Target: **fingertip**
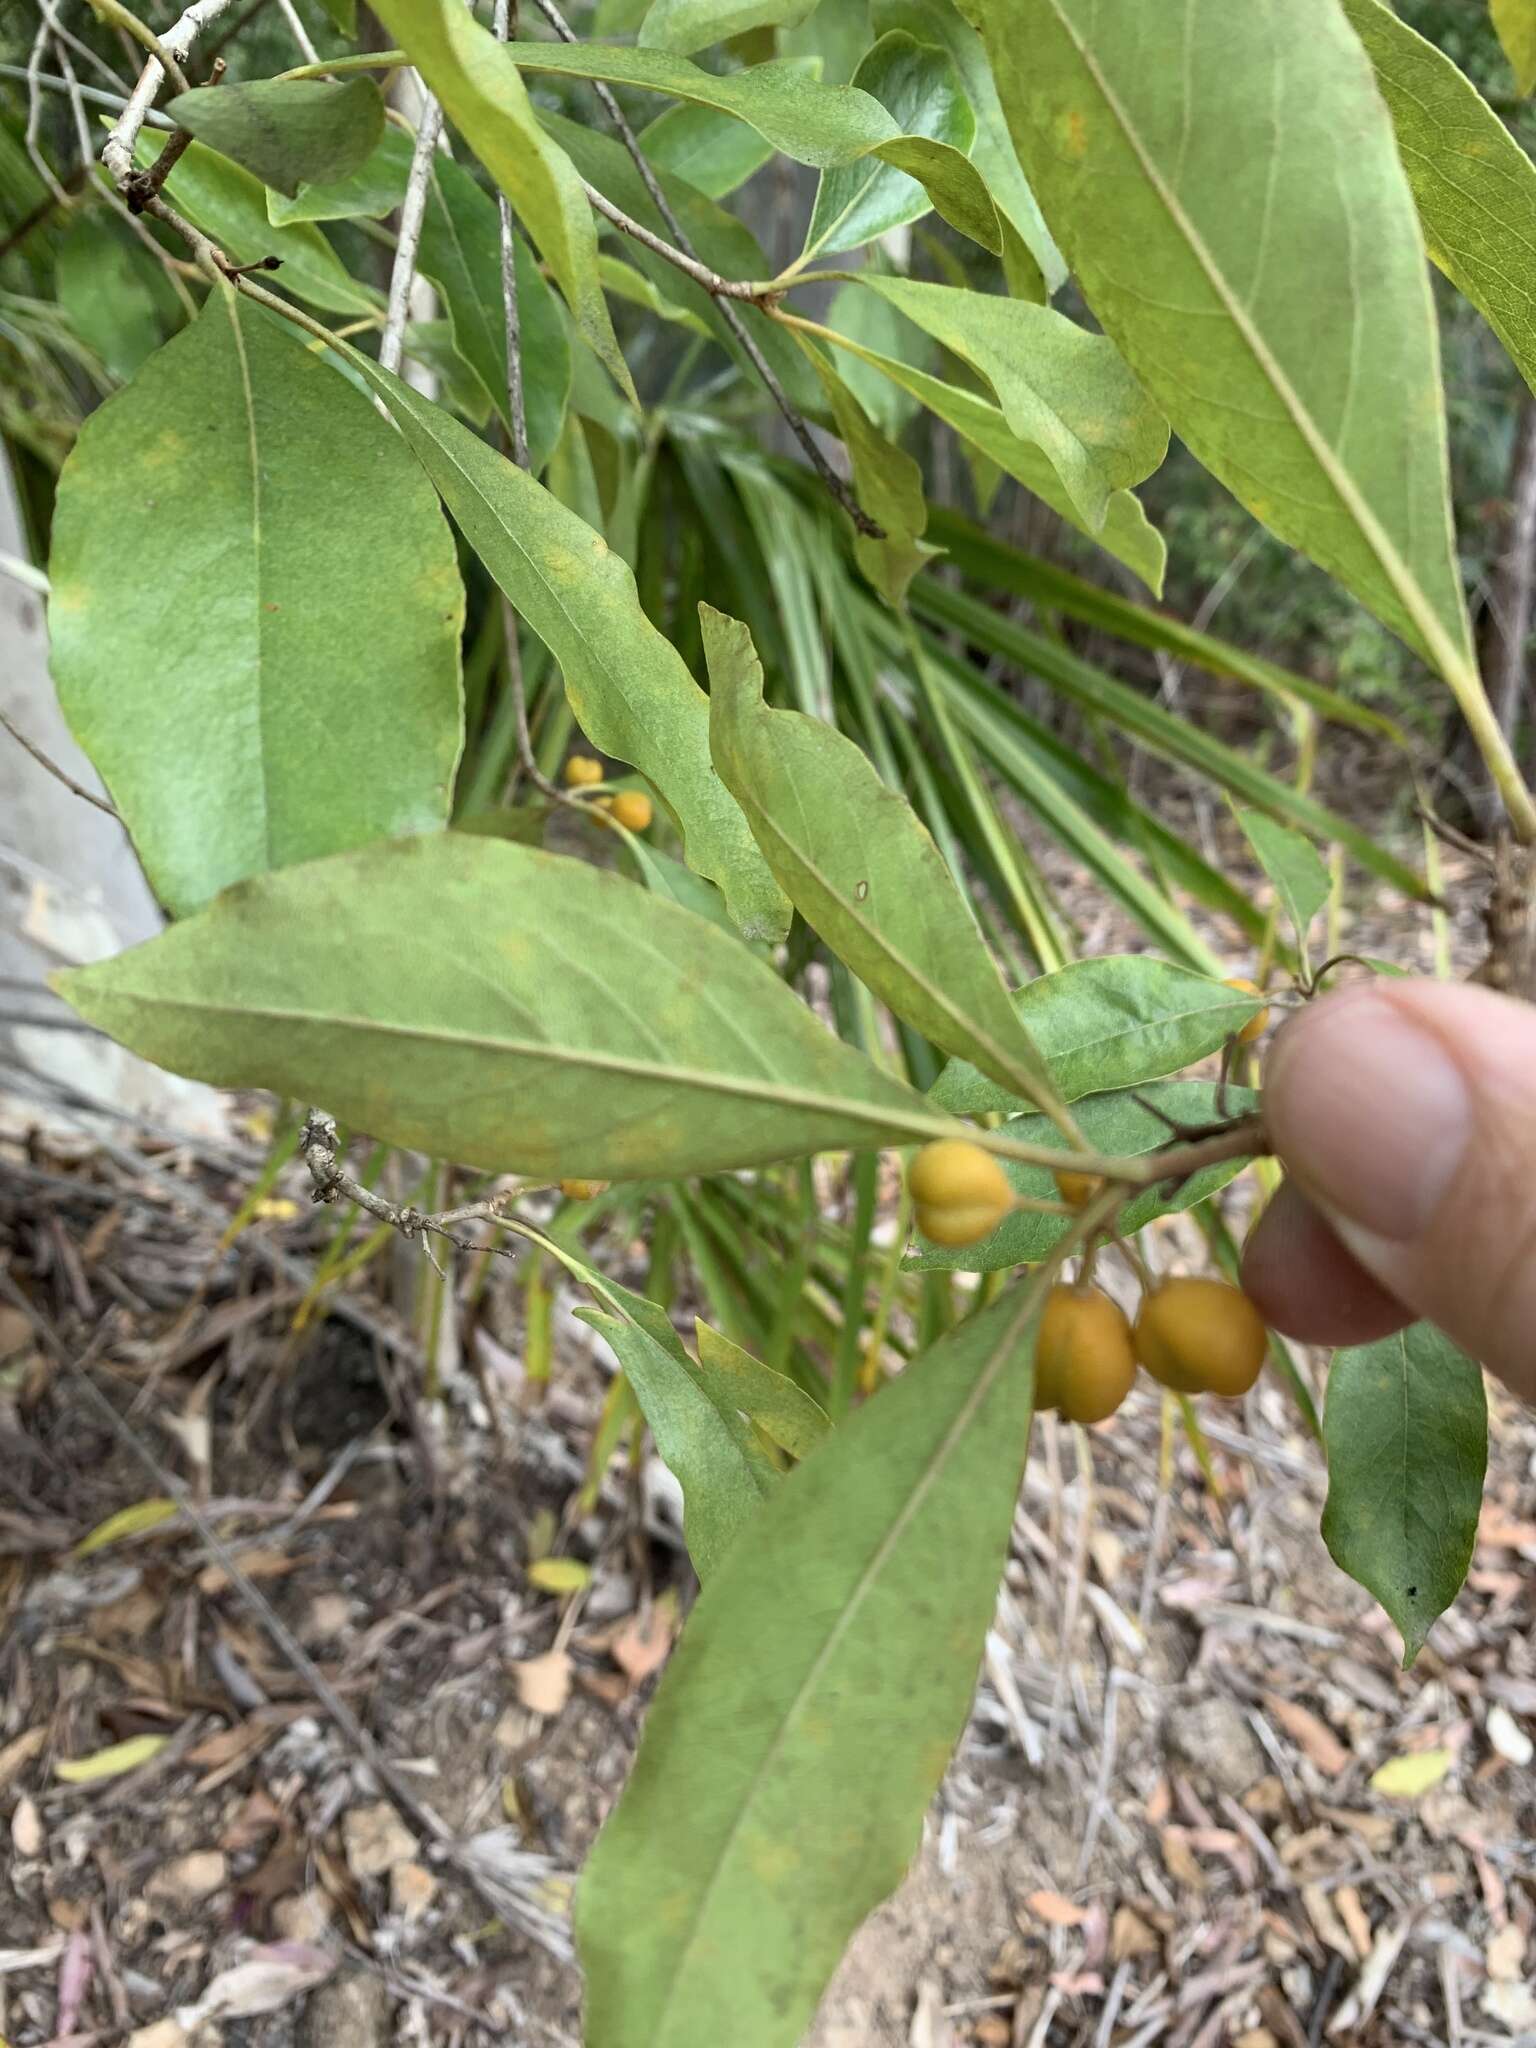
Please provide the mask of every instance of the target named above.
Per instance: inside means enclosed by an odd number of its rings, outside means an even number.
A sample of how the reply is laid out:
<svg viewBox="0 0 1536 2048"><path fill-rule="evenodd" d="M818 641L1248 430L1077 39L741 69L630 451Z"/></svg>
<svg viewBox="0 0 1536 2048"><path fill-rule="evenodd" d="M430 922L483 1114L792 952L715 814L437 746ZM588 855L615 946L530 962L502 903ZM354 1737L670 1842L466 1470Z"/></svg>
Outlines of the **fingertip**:
<svg viewBox="0 0 1536 2048"><path fill-rule="evenodd" d="M1353 1257L1300 1189L1287 1179L1265 1209L1245 1249L1241 1283L1273 1328L1299 1342L1344 1346L1370 1343L1414 1321L1413 1313L1388 1292Z"/></svg>

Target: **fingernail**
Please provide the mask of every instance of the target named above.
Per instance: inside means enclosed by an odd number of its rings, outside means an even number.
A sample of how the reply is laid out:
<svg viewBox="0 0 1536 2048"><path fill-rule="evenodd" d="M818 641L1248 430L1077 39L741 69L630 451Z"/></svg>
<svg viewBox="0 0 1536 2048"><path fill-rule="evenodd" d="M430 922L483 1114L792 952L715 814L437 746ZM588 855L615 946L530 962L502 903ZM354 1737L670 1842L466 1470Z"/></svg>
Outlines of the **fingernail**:
<svg viewBox="0 0 1536 2048"><path fill-rule="evenodd" d="M1305 1189L1338 1216L1388 1240L1401 1243L1416 1237L1430 1225L1473 1137L1473 1103L1463 1074L1441 1041L1385 996L1363 991L1329 998L1304 1011L1280 1033L1265 1071L1265 1114L1277 1150Z"/></svg>

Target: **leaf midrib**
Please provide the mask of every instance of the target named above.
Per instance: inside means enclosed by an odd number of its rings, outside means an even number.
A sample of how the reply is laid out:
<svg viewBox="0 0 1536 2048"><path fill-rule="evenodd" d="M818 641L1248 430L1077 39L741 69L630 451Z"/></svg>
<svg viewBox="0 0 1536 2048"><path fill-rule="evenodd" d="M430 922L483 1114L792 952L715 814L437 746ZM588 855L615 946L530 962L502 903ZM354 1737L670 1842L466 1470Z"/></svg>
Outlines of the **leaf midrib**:
<svg viewBox="0 0 1536 2048"><path fill-rule="evenodd" d="M1302 400L1155 161L1097 59L1058 0L1043 0L1059 23L1141 167L1151 189L1187 245L1229 318L1345 509L1355 523L1423 640L1432 660L1448 682L1467 675L1470 665L1469 650L1457 647L1419 583Z"/></svg>
<svg viewBox="0 0 1536 2048"><path fill-rule="evenodd" d="M255 649L254 691L258 742L255 751L255 768L258 782L264 866L269 870L280 863L274 843L264 677L264 632L266 615L262 595L262 499L259 448L250 368L242 326L238 294L229 286L222 286L231 328L245 411L250 478L252 550L253 638Z"/></svg>
<svg viewBox="0 0 1536 2048"><path fill-rule="evenodd" d="M699 1938L710 1900L746 1823L747 1813L762 1782L778 1759L796 1721L880 1574L942 1473L1006 1361L1012 1357L1012 1346L1036 1309L1037 1289L1025 1286L1016 1316L1010 1321L949 1428L856 1581L846 1605L834 1619L825 1640L785 1710L778 1731L751 1776L704 1885L655 2027L659 2044L666 2048L662 2032L672 2012L691 1952Z"/></svg>

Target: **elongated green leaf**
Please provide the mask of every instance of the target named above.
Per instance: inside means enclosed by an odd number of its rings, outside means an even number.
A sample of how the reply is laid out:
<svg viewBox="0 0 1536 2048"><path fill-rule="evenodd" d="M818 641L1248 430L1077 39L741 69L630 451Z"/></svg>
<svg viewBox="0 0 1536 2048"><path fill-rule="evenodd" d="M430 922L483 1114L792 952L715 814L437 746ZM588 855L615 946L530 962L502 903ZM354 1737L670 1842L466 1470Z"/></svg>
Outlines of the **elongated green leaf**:
<svg viewBox="0 0 1536 2048"><path fill-rule="evenodd" d="M922 182L932 204L952 226L995 252L1002 246L996 211L983 181L962 150L922 132L908 135L874 95L854 86L827 86L782 64L718 74L661 51L589 43L519 42L504 46L521 69L595 78L713 107L747 121L783 154L822 169L872 156Z"/></svg>
<svg viewBox="0 0 1536 2048"><path fill-rule="evenodd" d="M166 109L179 126L291 199L304 183L334 183L359 170L380 142L384 127L384 103L376 83L361 74L338 81L268 79L191 89L170 99Z"/></svg>
<svg viewBox="0 0 1536 2048"><path fill-rule="evenodd" d="M652 0L641 25L640 45L684 55L758 27L797 26L814 9L819 0Z"/></svg>
<svg viewBox="0 0 1536 2048"><path fill-rule="evenodd" d="M1399 153L1411 187L1432 258L1460 291L1485 315L1531 388L1536 389L1536 167L1506 126L1453 61L1401 20L1383 0L1343 0L1345 11L1372 62L1394 123ZM1536 54L1536 7L1519 0L1532 27Z"/></svg>
<svg viewBox="0 0 1536 2048"><path fill-rule="evenodd" d="M501 279L500 228L496 204L461 166L446 158L434 158L419 248L419 268L440 288L459 351L479 377L502 419L510 425L507 377L505 313ZM563 320L535 257L522 237L516 237L515 252L525 417L531 469L541 471L559 438L571 384L570 345Z"/></svg>
<svg viewBox="0 0 1536 2048"><path fill-rule="evenodd" d="M589 1861L575 1901L592 2048L693 2048L715 2038L727 2013L732 2048L794 2048L852 1929L900 1880L919 1840L922 1818L966 1717L1012 1520L1028 1430L1035 1297L1022 1289L963 1325L853 1416L778 1487L697 1604L652 1706L631 1780Z"/></svg>
<svg viewBox="0 0 1536 2048"><path fill-rule="evenodd" d="M1257 1095L1230 1087L1223 1096L1213 1083L1163 1080L1131 1093L1094 1094L1079 1101L1073 1115L1090 1146L1123 1157L1140 1156L1173 1142L1169 1125L1154 1112L1195 1127L1212 1126L1257 1106ZM916 1233L916 1250L903 1259L904 1270L994 1271L1043 1259L1071 1226L1065 1219L1040 1213L1016 1211L980 1244L956 1250L934 1246ZM1119 1228L1128 1236L1160 1216L1184 1212L1223 1188L1245 1168L1239 1159L1206 1168L1174 1190L1154 1185L1136 1196L1121 1212ZM1002 1161L1007 1177L1019 1193L1048 1200L1057 1197L1052 1174L1046 1169ZM1067 1159L1066 1142L1041 1115L1013 1118L1003 1127L1009 1135L1028 1142L1061 1147Z"/></svg>
<svg viewBox="0 0 1536 2048"><path fill-rule="evenodd" d="M356 36L356 16L357 0L319 0L324 12L339 32L350 39Z"/></svg>
<svg viewBox="0 0 1536 2048"><path fill-rule="evenodd" d="M1289 0L1283 9L1242 6L1224 12L1219 34L1191 0L968 0L985 38L1020 157L1092 309L1183 440L1256 517L1321 564L1448 675L1466 679L1473 660L1451 529L1437 337L1420 233L1387 116L1362 53L1335 0Z"/></svg>
<svg viewBox="0 0 1536 2048"><path fill-rule="evenodd" d="M713 1576L739 1535L777 1484L779 1477L732 1403L716 1399L679 1344L674 1351L636 1323L598 1311L582 1309L576 1313L603 1336L628 1377L662 1459L680 1483L684 1498L684 1536L701 1583Z"/></svg>
<svg viewBox="0 0 1536 2048"><path fill-rule="evenodd" d="M1061 1099L1070 1103L1093 1093L1130 1088L1174 1073L1219 1050L1263 1005L1218 981L1149 955L1113 955L1075 961L1028 984L1013 994L1014 1008L1043 1059ZM965 1060L952 1059L928 1094L932 1102L959 1115L1023 1107Z"/></svg>
<svg viewBox="0 0 1536 2048"><path fill-rule="evenodd" d="M1128 491L1116 490L1109 498L1101 526L1094 528L1082 518L1045 450L1013 433L1001 409L976 394L931 375L900 359L880 354L846 334L829 328L817 330L843 350L878 370L917 399L1068 521L1129 567L1155 593L1161 591L1166 552L1162 538L1148 522L1139 501Z"/></svg>
<svg viewBox="0 0 1536 2048"><path fill-rule="evenodd" d="M61 977L60 987L80 1013L156 1063L225 1086L264 1086L291 1098L324 1100L346 1124L438 1156L544 1178L668 1178L834 1149L952 1133L957 1127L824 1028L765 963L701 918L588 864L484 837L442 833L285 869L223 894L210 909L115 959Z"/></svg>
<svg viewBox="0 0 1536 2048"><path fill-rule="evenodd" d="M148 360L131 385L88 419L60 481L50 566L53 669L65 713L120 808L157 895L177 915L196 909L228 884L295 861L445 824L462 733L458 647L464 600L452 538L414 462L369 404L273 318L230 290L217 290L195 322Z"/></svg>
<svg viewBox="0 0 1536 2048"><path fill-rule="evenodd" d="M334 182L307 184L291 200L269 187L265 198L270 221L280 226L295 222L355 218L382 219L402 203L414 146L410 134L391 124L365 162L348 176Z"/></svg>
<svg viewBox="0 0 1536 2048"><path fill-rule="evenodd" d="M1102 526L1112 493L1142 481L1160 466L1167 449L1168 425L1148 400L1111 342L1082 328L1050 308L992 294L870 273L861 273L859 280L988 379L1011 431L1046 454L1087 528Z"/></svg>
<svg viewBox="0 0 1536 2048"><path fill-rule="evenodd" d="M835 953L896 1012L940 1046L964 1055L1008 1090L1038 1103L1052 1100L1044 1065L1012 1006L947 862L903 796L886 785L861 749L830 726L798 712L770 710L762 699L762 669L745 625L701 605L702 628L711 681L711 742L716 768L745 811L771 868L791 900Z"/></svg>
<svg viewBox="0 0 1536 2048"><path fill-rule="evenodd" d="M1420 1323L1370 1345L1337 1352L1330 1369L1323 1420L1330 1480L1321 1531L1336 1564L1378 1599L1403 1634L1405 1666L1414 1660L1436 1618L1453 1602L1464 1580L1475 1546L1487 1455L1487 1410L1480 1368L1432 1325Z"/></svg>
<svg viewBox="0 0 1536 2048"><path fill-rule="evenodd" d="M916 329L881 298L850 282L839 287L826 316L828 326L877 355L896 356L917 368L930 372L938 354L927 336ZM845 352L838 358L838 374L858 398L864 411L885 436L896 440L920 408L917 398L859 357Z"/></svg>
<svg viewBox="0 0 1536 2048"><path fill-rule="evenodd" d="M894 29L907 30L917 41L938 45L946 51L958 71L976 117L976 135L970 153L1000 212L1010 221L1040 273L1045 297L1055 293L1066 280L1066 265L1052 237L1017 157L981 39L962 17L952 0L874 0L871 19L877 36Z"/></svg>
<svg viewBox="0 0 1536 2048"><path fill-rule="evenodd" d="M792 1379L764 1363L703 1322L695 1320L699 1370L711 1387L715 1398L727 1402L755 1422L762 1431L790 1455L802 1459L814 1449L831 1427L826 1411Z"/></svg>
<svg viewBox="0 0 1536 2048"><path fill-rule="evenodd" d="M1247 755L1210 737L1193 723L1170 714L1137 691L1073 655L1057 643L1019 627L974 600L928 579L914 589L914 605L930 617L961 629L1084 706L1095 709L1152 752L1183 762L1228 791L1325 841L1339 840L1367 867L1420 898L1427 892L1424 880L1348 820L1254 764ZM986 694L1004 718L1011 714L1008 699L978 674L974 687Z"/></svg>
<svg viewBox="0 0 1536 2048"><path fill-rule="evenodd" d="M1389 717L1353 702L1303 674L1280 667L1229 642L1189 626L1163 612L1121 596L989 534L953 509L937 506L929 510L933 534L966 575L996 590L1024 596L1138 645L1158 649L1214 674L1230 677L1271 694L1286 704L1303 703L1329 720L1379 734L1400 746L1408 744L1401 728Z"/></svg>
<svg viewBox="0 0 1536 2048"><path fill-rule="evenodd" d="M1331 886L1327 869L1311 842L1260 812L1239 811L1238 819L1265 872L1274 885L1290 919L1304 957L1311 923L1327 902Z"/></svg>
<svg viewBox="0 0 1536 2048"><path fill-rule="evenodd" d="M788 910L753 841L745 818L714 772L709 759L708 702L672 645L655 629L640 605L632 572L597 533L529 476L441 409L367 359L348 351L348 357L380 393L466 538L519 613L560 662L568 696L581 728L601 751L631 762L659 790L680 822L688 864L720 886L734 918L748 937L782 937Z"/></svg>
<svg viewBox="0 0 1536 2048"><path fill-rule="evenodd" d="M539 123L518 70L495 39L457 0L380 0L374 11L398 43L405 48L451 119L511 203L545 259L581 331L627 397L635 400L634 386L617 341L597 272L597 239L590 206L572 163Z"/></svg>
<svg viewBox="0 0 1536 2048"><path fill-rule="evenodd" d="M1536 87L1536 0L1490 0L1492 18L1502 46L1514 72L1518 91L1525 96Z"/></svg>
<svg viewBox="0 0 1536 2048"><path fill-rule="evenodd" d="M321 310L355 317L382 314L382 297L351 277L317 226L301 221L276 226L268 216L264 186L253 175L196 141L183 153L164 183L165 196L239 264L255 264L274 256L280 261L279 280L285 292ZM155 163L167 137L144 130L136 146L136 160L141 168Z"/></svg>
<svg viewBox="0 0 1536 2048"><path fill-rule="evenodd" d="M865 412L858 396L847 386L813 341L796 333L820 377L831 414L848 453L855 497L861 507L883 531L881 539L858 532L854 539L855 559L870 582L893 607L902 605L911 579L938 552L921 538L927 521L927 504L920 464L878 430Z"/></svg>
<svg viewBox="0 0 1536 2048"><path fill-rule="evenodd" d="M151 280L145 273L146 254L117 223L94 211L74 215L58 247L55 263L55 284L59 305L76 337L98 353L111 376L126 382L163 340L161 324Z"/></svg>
<svg viewBox="0 0 1536 2048"><path fill-rule="evenodd" d="M954 64L939 46L920 43L902 30L883 35L863 57L852 84L884 105L902 134L924 136L967 154L975 138L975 117ZM856 162L823 170L805 243L804 255L856 249L929 211L929 199L921 186L903 171L866 156Z"/></svg>

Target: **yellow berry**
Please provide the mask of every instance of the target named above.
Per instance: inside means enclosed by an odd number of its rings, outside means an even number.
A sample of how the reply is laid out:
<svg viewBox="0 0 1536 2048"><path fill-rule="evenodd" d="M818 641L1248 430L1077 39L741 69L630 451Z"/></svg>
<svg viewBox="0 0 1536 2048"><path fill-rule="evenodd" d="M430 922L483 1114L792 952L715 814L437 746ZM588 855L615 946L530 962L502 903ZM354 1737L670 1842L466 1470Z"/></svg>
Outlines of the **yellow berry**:
<svg viewBox="0 0 1536 2048"><path fill-rule="evenodd" d="M600 1180L574 1179L562 1179L559 1184L561 1194L569 1201L590 1201L608 1190L610 1182Z"/></svg>
<svg viewBox="0 0 1536 2048"><path fill-rule="evenodd" d="M908 1171L908 1185L916 1205L918 1229L935 1243L952 1249L975 1243L990 1234L1015 1205L1012 1190L996 1158L969 1140L951 1139L926 1144L915 1156Z"/></svg>
<svg viewBox="0 0 1536 2048"><path fill-rule="evenodd" d="M1133 1331L1135 1354L1152 1376L1171 1389L1185 1394L1208 1392L1231 1398L1245 1393L1257 1380L1268 1349L1268 1332L1256 1306L1239 1288L1213 1278L1181 1277L1164 1282L1145 1298Z"/></svg>
<svg viewBox="0 0 1536 2048"><path fill-rule="evenodd" d="M606 806L610 814L618 824L635 833L644 832L653 821L653 806L650 797L641 791L622 791L614 796Z"/></svg>
<svg viewBox="0 0 1536 2048"><path fill-rule="evenodd" d="M594 758L578 754L570 756L564 764L563 779L568 787L577 788L595 785L603 780L604 772L602 764Z"/></svg>
<svg viewBox="0 0 1536 2048"><path fill-rule="evenodd" d="M1104 1184L1101 1177L1065 1169L1056 1170L1053 1177L1061 1200L1073 1208L1082 1209L1101 1192Z"/></svg>
<svg viewBox="0 0 1536 2048"><path fill-rule="evenodd" d="M1236 1035L1239 1044L1247 1045L1256 1041L1268 1027L1270 1012L1267 1004L1246 1021ZM1246 995L1257 997L1263 993L1252 980L1244 977L1231 977L1226 980L1224 985Z"/></svg>
<svg viewBox="0 0 1536 2048"><path fill-rule="evenodd" d="M1069 1420L1087 1425L1104 1420L1118 1409L1133 1385L1137 1366L1129 1321L1118 1305L1096 1288L1061 1284L1051 1288L1038 1330L1035 1354L1035 1409L1056 1409Z"/></svg>

